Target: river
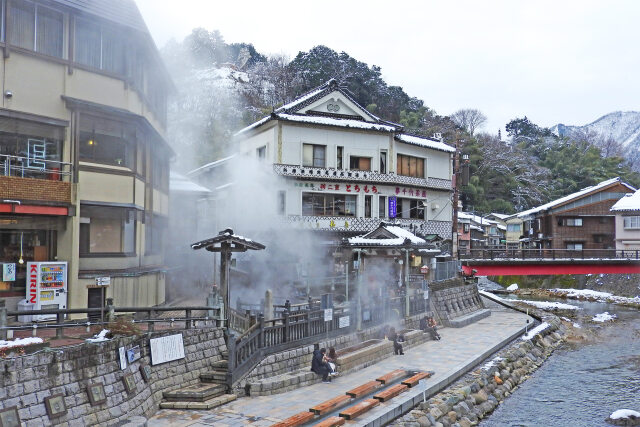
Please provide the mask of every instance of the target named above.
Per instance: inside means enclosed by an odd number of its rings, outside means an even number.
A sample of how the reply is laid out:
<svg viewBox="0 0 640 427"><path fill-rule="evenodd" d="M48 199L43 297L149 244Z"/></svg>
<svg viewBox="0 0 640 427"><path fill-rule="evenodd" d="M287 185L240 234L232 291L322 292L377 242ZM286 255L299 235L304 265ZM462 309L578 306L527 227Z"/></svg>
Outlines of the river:
<svg viewBox="0 0 640 427"><path fill-rule="evenodd" d="M588 344L562 344L546 362L487 418L480 423L481 427L528 426L565 426L569 427L594 426L609 426L604 420L617 409L629 409L640 411L640 311L605 303L562 300L562 302L580 306L578 323L582 324L593 315L607 311L618 316L614 323L594 326L596 339Z"/></svg>

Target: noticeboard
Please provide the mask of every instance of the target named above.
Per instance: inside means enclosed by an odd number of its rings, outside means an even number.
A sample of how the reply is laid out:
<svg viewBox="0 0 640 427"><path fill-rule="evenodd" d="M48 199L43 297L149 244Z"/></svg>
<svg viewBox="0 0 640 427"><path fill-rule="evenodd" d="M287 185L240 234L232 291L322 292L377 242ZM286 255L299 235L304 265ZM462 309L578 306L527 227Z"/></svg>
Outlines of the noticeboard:
<svg viewBox="0 0 640 427"><path fill-rule="evenodd" d="M155 365L171 361L180 359L185 357L183 339L182 334L172 335L158 338L150 339L151 361L152 365Z"/></svg>

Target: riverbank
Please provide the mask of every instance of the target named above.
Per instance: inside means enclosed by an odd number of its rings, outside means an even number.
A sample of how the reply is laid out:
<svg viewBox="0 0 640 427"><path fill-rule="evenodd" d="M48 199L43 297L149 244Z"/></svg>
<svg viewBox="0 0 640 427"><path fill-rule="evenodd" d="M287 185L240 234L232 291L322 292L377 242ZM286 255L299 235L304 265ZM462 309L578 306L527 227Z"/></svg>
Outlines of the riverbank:
<svg viewBox="0 0 640 427"><path fill-rule="evenodd" d="M446 389L421 404L409 413L389 425L398 427L448 427L454 425L463 427L475 425L481 420L493 412L495 408L535 371L539 368L566 336L566 328L557 317L547 315L540 327L533 330L525 338L517 340L500 351L487 362L480 366Z"/></svg>

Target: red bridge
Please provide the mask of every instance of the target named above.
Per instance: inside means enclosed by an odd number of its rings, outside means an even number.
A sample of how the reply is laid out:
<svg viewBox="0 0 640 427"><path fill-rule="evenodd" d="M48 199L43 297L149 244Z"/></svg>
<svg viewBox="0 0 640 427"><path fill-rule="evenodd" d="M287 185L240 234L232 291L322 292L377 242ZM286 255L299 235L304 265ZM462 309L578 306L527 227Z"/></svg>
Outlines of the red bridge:
<svg viewBox="0 0 640 427"><path fill-rule="evenodd" d="M469 253L460 255L463 272L468 275L491 276L530 275L594 274L640 274L640 250L589 249L579 250L551 249L532 249L512 250L483 249L479 250L473 250Z"/></svg>

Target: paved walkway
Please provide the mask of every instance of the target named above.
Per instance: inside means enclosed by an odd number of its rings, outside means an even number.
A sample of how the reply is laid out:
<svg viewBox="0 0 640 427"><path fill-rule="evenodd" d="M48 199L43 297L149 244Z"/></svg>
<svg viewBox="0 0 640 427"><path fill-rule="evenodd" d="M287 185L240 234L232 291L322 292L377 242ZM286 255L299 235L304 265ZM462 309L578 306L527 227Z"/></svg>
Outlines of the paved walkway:
<svg viewBox="0 0 640 427"><path fill-rule="evenodd" d="M160 410L147 424L152 427L179 426L201 427L206 426L231 427L248 425L257 426L268 426L317 404L334 397L390 371L398 368L434 371L435 373L427 382L428 388L458 373L461 367L465 366L484 353L505 341L525 325L528 317L521 313L492 306L491 316L463 328L444 328L439 331L442 337L441 341L430 341L405 351L405 356L392 356L374 365L335 379L331 384L320 383L294 390L286 393L259 397L244 397L221 407L207 411ZM397 397L376 407L375 412L385 411L386 406L401 398L402 394ZM348 422L349 425L359 425L357 418L354 422Z"/></svg>

